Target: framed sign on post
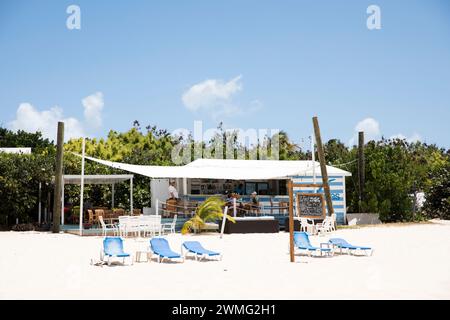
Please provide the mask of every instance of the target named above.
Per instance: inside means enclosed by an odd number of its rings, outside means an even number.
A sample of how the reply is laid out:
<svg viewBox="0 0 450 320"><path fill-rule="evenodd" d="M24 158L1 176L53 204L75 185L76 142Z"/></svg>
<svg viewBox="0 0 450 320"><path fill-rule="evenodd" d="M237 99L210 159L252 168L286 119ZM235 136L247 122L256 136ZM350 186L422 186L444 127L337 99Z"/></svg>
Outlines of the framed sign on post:
<svg viewBox="0 0 450 320"><path fill-rule="evenodd" d="M297 205L299 217L314 219L324 219L326 215L325 200L323 194L313 193L297 193Z"/></svg>

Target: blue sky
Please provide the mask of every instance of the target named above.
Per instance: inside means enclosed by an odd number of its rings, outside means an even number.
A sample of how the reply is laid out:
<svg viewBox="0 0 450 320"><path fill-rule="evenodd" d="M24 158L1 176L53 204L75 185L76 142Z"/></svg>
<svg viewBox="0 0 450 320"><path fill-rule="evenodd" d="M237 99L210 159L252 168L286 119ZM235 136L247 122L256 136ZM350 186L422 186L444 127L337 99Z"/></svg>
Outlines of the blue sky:
<svg viewBox="0 0 450 320"><path fill-rule="evenodd" d="M338 138L349 144L357 129L364 129L372 137L401 135L411 140L417 139L450 148L450 1L399 1L361 0L349 1L193 1L0 1L0 124L10 128L32 130L39 126L50 137L54 136L57 120L66 119L69 136L83 135L102 137L111 129L122 131L130 128L134 120L172 130L179 128L193 129L193 120L202 120L204 128L215 127L219 119L229 128L283 129L297 142L306 141L312 130L311 117L318 114L324 139ZM77 4L81 10L81 30L69 30L66 26L67 6ZM381 30L368 30L366 8L373 3L381 8Z"/></svg>

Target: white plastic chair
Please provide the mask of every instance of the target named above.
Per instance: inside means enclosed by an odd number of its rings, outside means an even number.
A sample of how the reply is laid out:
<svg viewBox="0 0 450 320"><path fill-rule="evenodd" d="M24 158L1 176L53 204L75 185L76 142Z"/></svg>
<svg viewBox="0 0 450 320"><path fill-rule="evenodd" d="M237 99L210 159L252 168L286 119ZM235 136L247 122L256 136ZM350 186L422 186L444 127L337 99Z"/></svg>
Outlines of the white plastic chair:
<svg viewBox="0 0 450 320"><path fill-rule="evenodd" d="M161 221L162 217L159 215L154 215L150 217L152 217L152 220L151 231L153 235L157 235L156 234L160 236L161 234L162 229L162 225Z"/></svg>
<svg viewBox="0 0 450 320"><path fill-rule="evenodd" d="M136 236L140 236L141 234L141 217L139 216L131 216L128 218L127 225L127 233L131 233L130 232Z"/></svg>
<svg viewBox="0 0 450 320"><path fill-rule="evenodd" d="M118 230L116 225L112 224L106 224L104 221L102 216L99 216L99 221L102 228L102 236L105 237L106 237L108 230L111 230L112 228L113 234L115 237L118 233Z"/></svg>
<svg viewBox="0 0 450 320"><path fill-rule="evenodd" d="M134 233L135 235L140 234L140 221L139 223L140 217L138 216L120 216L119 219L119 232L121 237L127 237L130 233Z"/></svg>
<svg viewBox="0 0 450 320"><path fill-rule="evenodd" d="M132 225L131 216L119 216L119 223L118 227L120 236L123 237L127 237L129 233L134 231Z"/></svg>
<svg viewBox="0 0 450 320"><path fill-rule="evenodd" d="M332 232L333 230L333 222L332 218L327 216L323 221L322 223L318 223L316 226L316 229L320 236L328 232Z"/></svg>
<svg viewBox="0 0 450 320"><path fill-rule="evenodd" d="M145 236L149 235L152 236L157 235L155 234L161 235L161 216L157 215L151 215L147 216L142 216L141 219L141 229Z"/></svg>
<svg viewBox="0 0 450 320"><path fill-rule="evenodd" d="M331 216L331 227L332 231L336 231L336 224L337 220L336 219L336 215L334 212Z"/></svg>
<svg viewBox="0 0 450 320"><path fill-rule="evenodd" d="M162 233L165 233L167 231L170 233L175 233L175 228L177 219L177 215L174 215L174 217L171 223L166 223L162 224L161 229Z"/></svg>
<svg viewBox="0 0 450 320"><path fill-rule="evenodd" d="M312 235L315 234L316 230L316 228L313 220L306 218L300 218L301 230L301 231L306 232L307 232Z"/></svg>

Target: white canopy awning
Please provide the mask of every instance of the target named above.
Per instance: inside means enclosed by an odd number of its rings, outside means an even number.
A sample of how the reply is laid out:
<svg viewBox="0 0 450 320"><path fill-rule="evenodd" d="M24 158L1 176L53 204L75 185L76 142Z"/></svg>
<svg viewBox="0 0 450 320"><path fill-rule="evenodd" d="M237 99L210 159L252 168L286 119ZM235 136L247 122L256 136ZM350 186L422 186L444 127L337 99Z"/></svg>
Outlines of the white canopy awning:
<svg viewBox="0 0 450 320"><path fill-rule="evenodd" d="M133 179L133 175L84 175L84 184L115 184ZM63 175L64 184L68 184L81 185L81 175Z"/></svg>
<svg viewBox="0 0 450 320"><path fill-rule="evenodd" d="M86 159L114 168L153 178L192 178L215 179L248 180L257 180L286 179L290 177L303 176L309 176L313 174L313 165L312 161L291 161L283 160L279 161L273 160L234 160L212 159L199 159L183 166L154 166L136 165L102 160L90 157L86 157ZM327 166L328 175L351 176L351 173L335 167ZM318 162L315 162L315 170L317 175L320 175L320 166Z"/></svg>

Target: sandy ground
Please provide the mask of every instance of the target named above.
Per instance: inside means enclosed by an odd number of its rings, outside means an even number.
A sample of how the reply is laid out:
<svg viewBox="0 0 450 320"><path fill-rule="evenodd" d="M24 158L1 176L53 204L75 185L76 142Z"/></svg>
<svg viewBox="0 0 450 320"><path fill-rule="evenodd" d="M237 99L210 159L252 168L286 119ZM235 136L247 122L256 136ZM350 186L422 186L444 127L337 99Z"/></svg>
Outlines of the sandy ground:
<svg viewBox="0 0 450 320"><path fill-rule="evenodd" d="M72 235L30 232L0 232L0 299L7 299L450 299L450 225L447 221L428 224L388 227L370 227L342 230L332 233L331 237L342 237L355 244L372 246L375 250L373 257L360 257L339 255L329 258L316 258L296 255L296 263L289 262L287 233L267 234L224 235L223 240L216 234L188 236L170 235L168 239L174 249L178 251L183 240L199 240L208 248L224 253L223 261L197 262L189 259L182 263L135 263L131 266L120 265L99 267L90 265L91 258L98 259L101 242L101 237L80 237ZM125 239L126 250L133 253L149 241ZM328 241L327 237L312 237L312 244Z"/></svg>

